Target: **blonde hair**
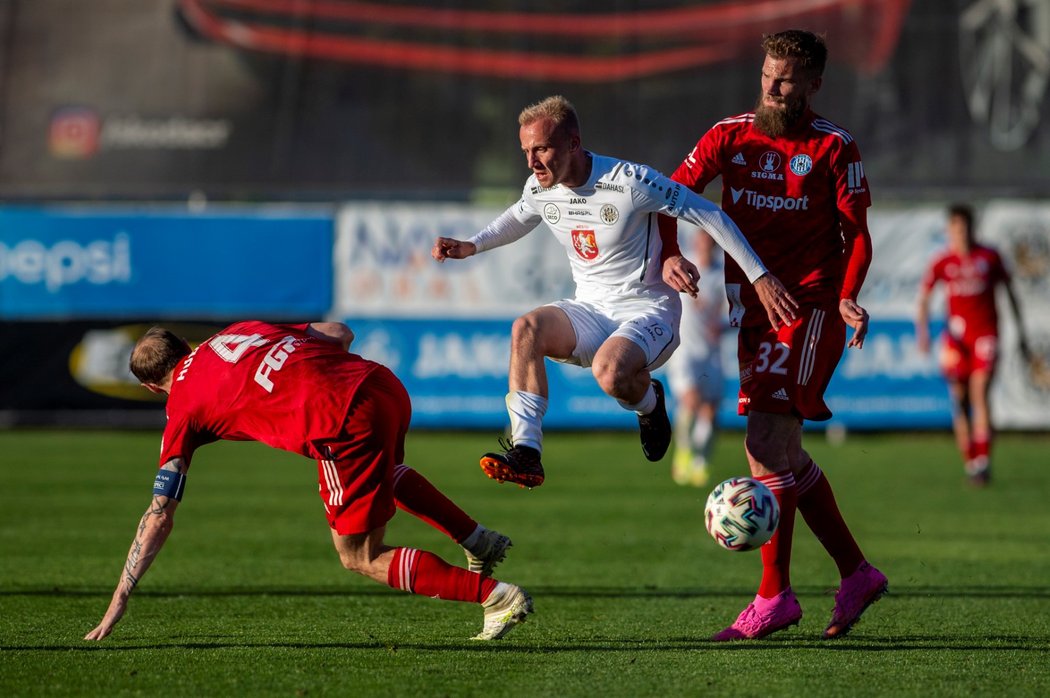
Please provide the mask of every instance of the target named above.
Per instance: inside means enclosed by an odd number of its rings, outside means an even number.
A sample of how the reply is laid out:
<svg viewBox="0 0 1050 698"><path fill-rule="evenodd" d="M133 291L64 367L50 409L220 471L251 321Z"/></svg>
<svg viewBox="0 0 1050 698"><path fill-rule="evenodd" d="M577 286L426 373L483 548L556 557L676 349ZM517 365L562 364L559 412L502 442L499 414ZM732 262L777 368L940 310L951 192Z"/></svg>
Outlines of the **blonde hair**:
<svg viewBox="0 0 1050 698"><path fill-rule="evenodd" d="M580 123L575 107L564 97L560 95L555 95L546 98L523 109L519 115L518 121L520 126L525 126L541 119L549 119L555 126L556 130L561 130L565 133L579 135L580 131Z"/></svg>

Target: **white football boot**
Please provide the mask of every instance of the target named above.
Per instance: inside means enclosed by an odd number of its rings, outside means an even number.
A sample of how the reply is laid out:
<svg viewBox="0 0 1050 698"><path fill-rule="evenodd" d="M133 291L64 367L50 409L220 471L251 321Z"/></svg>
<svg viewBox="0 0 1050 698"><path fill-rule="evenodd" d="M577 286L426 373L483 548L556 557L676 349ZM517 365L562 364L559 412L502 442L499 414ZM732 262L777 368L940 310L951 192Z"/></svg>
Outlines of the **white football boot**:
<svg viewBox="0 0 1050 698"><path fill-rule="evenodd" d="M483 602L484 614L484 625L482 631L472 639L477 640L498 640L505 636L517 625L525 622L527 616L533 612L533 604L531 596L521 588L508 583L500 582Z"/></svg>

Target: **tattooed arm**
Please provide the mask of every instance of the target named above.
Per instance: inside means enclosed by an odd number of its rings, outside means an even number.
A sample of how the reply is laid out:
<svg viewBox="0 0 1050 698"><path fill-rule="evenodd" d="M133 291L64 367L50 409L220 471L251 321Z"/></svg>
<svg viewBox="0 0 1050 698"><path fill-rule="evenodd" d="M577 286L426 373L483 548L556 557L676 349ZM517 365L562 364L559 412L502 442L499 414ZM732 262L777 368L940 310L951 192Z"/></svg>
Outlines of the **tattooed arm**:
<svg viewBox="0 0 1050 698"><path fill-rule="evenodd" d="M110 634L113 628L123 615L130 595L157 555L167 539L173 527L173 516L179 502L171 497L154 494L151 504L142 517L119 580L106 613L99 625L85 636L85 640L101 640ZM177 457L166 463L161 469L185 476L188 467L183 459Z"/></svg>

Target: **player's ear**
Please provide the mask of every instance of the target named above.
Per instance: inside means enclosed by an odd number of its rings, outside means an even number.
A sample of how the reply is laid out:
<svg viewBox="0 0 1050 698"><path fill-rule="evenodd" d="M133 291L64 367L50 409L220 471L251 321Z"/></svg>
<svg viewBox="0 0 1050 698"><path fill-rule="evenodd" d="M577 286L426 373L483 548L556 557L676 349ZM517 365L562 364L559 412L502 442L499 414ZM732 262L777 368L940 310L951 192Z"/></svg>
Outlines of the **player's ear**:
<svg viewBox="0 0 1050 698"><path fill-rule="evenodd" d="M151 383L141 383L142 386L151 392L157 394L162 394L165 392L157 384Z"/></svg>
<svg viewBox="0 0 1050 698"><path fill-rule="evenodd" d="M818 75L811 80L810 87L810 95L814 94L818 92L822 85L822 76Z"/></svg>

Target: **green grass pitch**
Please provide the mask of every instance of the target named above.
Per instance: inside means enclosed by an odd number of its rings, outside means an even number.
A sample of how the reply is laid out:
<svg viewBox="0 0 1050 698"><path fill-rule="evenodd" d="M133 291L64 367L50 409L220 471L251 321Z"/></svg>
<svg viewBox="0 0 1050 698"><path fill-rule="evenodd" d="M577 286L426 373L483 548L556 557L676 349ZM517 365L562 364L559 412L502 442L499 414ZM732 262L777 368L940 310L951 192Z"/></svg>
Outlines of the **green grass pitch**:
<svg viewBox="0 0 1050 698"><path fill-rule="evenodd" d="M845 514L866 553L890 577L890 594L872 607L848 638L822 641L837 582L836 569L798 519L792 581L805 611L801 625L760 642L719 645L707 639L734 618L755 592L760 564L757 553L729 553L719 549L703 530L702 511L707 492L672 485L667 465L644 462L634 434L549 433L545 447L546 483L532 492L486 480L476 465L478 455L494 446L494 434L413 433L407 459L477 519L510 535L516 543L495 575L531 590L537 610L530 620L498 644L468 641L481 625L480 608L402 594L343 571L332 548L310 461L253 444L224 443L202 448L194 462L174 532L111 637L98 644L81 640L104 613L139 519L150 498L159 435L151 433L0 431L0 696L51 695L704 696L1003 696L1050 695L1050 435L1008 434L997 442L995 481L986 491L967 488L949 435L853 435L838 448L813 433L808 447L831 479ZM402 512L389 525L388 542L426 548L459 565L463 555L451 541ZM741 433L724 433L716 450L715 478L743 473Z"/></svg>

